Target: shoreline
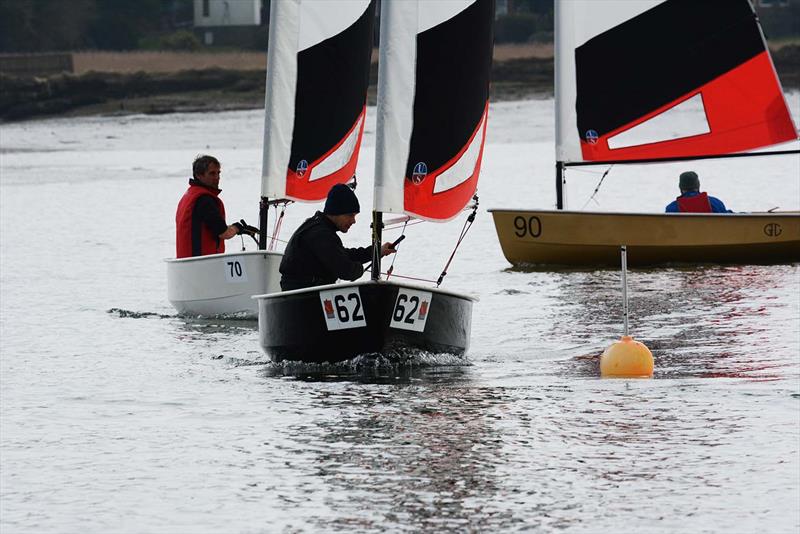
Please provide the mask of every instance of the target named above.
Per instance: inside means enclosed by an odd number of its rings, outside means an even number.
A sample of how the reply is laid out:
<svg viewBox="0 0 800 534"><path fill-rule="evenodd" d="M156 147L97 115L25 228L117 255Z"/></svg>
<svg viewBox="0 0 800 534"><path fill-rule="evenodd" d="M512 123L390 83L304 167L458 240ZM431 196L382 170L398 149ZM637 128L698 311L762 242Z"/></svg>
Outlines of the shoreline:
<svg viewBox="0 0 800 534"><path fill-rule="evenodd" d="M213 67L200 69L165 72L105 72L89 71L82 74L61 74L44 78L34 77L16 77L0 74L0 123L59 117L102 116L238 110L264 108L265 71L261 69L229 69ZM492 69L491 99L496 102L532 98L544 98L553 96L553 56L546 57L506 54L504 61L495 59ZM784 90L800 90L800 45L788 45L772 52L772 57ZM374 105L377 79L377 64L373 63L367 105Z"/></svg>

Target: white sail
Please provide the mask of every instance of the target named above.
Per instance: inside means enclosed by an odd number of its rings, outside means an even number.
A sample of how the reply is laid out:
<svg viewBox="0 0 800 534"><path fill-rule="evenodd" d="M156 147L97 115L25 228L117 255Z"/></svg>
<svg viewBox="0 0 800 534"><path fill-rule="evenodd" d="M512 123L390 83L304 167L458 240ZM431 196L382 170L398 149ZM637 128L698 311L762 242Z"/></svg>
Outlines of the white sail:
<svg viewBox="0 0 800 534"><path fill-rule="evenodd" d="M756 16L748 0L727 0L723 2L688 2L681 0L567 0L556 3L556 83L556 160L561 162L646 161L719 155L746 151L798 138Z"/></svg>
<svg viewBox="0 0 800 534"><path fill-rule="evenodd" d="M298 89L298 54L342 33L361 17L370 6L370 0L277 0L270 3L270 28L265 97L265 116L261 195L270 198L292 198L296 200L317 200L321 193L315 192L312 198L287 194L287 170L290 161L293 138L299 133L294 131L296 122L296 101ZM310 170L306 179L312 182L336 171L351 160L363 128L363 117L356 120L357 129L342 134L344 140L339 147L330 147L331 153L319 161L316 169ZM353 90L361 90L365 99L366 90L354 86ZM330 88L319 87L320 92ZM358 55L363 51L355 50Z"/></svg>
<svg viewBox="0 0 800 534"><path fill-rule="evenodd" d="M576 95L575 49L590 39L659 4L664 0L555 0L555 58L556 160L564 162L582 161L580 140L574 133L574 126L578 121L575 107Z"/></svg>
<svg viewBox="0 0 800 534"><path fill-rule="evenodd" d="M491 61L493 11L491 2L484 0L458 0L439 2L410 0L383 3L381 18L374 198L376 211L405 214L432 220L446 220L456 215L474 194L482 155L488 105L488 80ZM453 49L450 55L442 53L446 46Z"/></svg>

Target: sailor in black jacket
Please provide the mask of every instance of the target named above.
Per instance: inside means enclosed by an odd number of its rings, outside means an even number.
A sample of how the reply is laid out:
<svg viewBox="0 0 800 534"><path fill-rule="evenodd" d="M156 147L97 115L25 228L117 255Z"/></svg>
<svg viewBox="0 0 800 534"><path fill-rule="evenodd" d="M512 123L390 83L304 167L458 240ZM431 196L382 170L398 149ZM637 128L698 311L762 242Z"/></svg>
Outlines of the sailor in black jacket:
<svg viewBox="0 0 800 534"><path fill-rule="evenodd" d="M336 231L346 233L356 220L356 216L360 211L359 203L353 191L345 184L336 184L329 191L323 212L318 212L312 217L306 220L294 233L290 239L280 265L281 279L281 287L284 291L334 283L339 279L353 281L361 277L364 272L363 264L372 260L372 247L345 248ZM396 251L389 242L382 244L381 251L383 257Z"/></svg>

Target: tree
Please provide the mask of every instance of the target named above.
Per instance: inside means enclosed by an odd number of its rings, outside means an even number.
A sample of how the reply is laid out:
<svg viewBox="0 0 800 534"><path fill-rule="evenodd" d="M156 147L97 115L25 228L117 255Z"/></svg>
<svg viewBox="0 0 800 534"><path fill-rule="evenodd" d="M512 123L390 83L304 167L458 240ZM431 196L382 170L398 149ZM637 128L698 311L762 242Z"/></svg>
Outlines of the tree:
<svg viewBox="0 0 800 534"><path fill-rule="evenodd" d="M162 11L161 0L95 0L97 5L96 16L89 29L88 35L90 43L96 48L121 50L137 48L139 40L149 33L157 32L160 28L161 15Z"/></svg>
<svg viewBox="0 0 800 534"><path fill-rule="evenodd" d="M71 0L67 2L56 0L6 0L0 3L0 50L8 52L15 51L37 51L58 50L78 48L85 45L86 30L94 15L95 9L95 0Z"/></svg>

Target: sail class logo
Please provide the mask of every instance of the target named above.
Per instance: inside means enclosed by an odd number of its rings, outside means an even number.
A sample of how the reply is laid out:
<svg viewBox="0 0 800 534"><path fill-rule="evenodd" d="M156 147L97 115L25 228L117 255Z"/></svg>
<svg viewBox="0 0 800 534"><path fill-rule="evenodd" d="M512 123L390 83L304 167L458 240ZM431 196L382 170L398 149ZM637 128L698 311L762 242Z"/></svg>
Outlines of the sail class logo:
<svg viewBox="0 0 800 534"><path fill-rule="evenodd" d="M328 299L325 299L323 303L324 311L328 319L333 319L334 317L334 311L332 301Z"/></svg>
<svg viewBox="0 0 800 534"><path fill-rule="evenodd" d="M775 237L780 236L782 232L782 228L780 224L776 223L769 223L764 226L764 234L770 237Z"/></svg>
<svg viewBox="0 0 800 534"><path fill-rule="evenodd" d="M302 178L305 174L306 173L308 168L308 164L307 160L304 159L299 161L296 167L296 175L300 178Z"/></svg>
<svg viewBox="0 0 800 534"><path fill-rule="evenodd" d="M429 304L427 300L425 300L421 303L420 307L418 319L423 320L424 320L427 314L428 310L428 306Z"/></svg>
<svg viewBox="0 0 800 534"><path fill-rule="evenodd" d="M427 166L424 162L420 162L415 165L412 173L411 180L415 185L419 185L425 178L428 172Z"/></svg>
<svg viewBox="0 0 800 534"><path fill-rule="evenodd" d="M590 129L585 133L585 137L586 141L590 144L596 144L598 140L599 136L597 132L594 130Z"/></svg>

